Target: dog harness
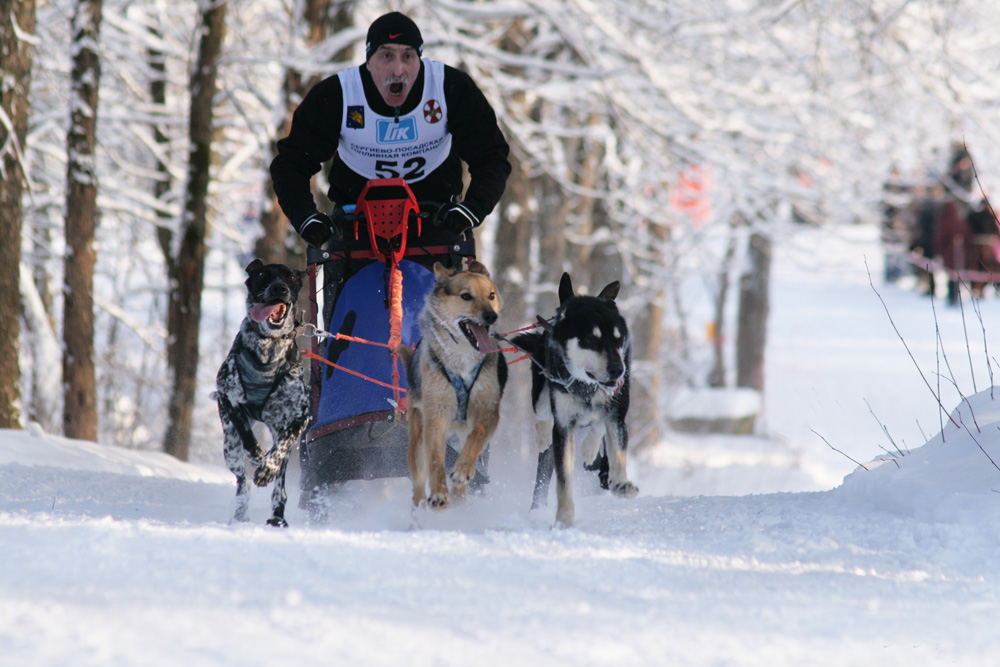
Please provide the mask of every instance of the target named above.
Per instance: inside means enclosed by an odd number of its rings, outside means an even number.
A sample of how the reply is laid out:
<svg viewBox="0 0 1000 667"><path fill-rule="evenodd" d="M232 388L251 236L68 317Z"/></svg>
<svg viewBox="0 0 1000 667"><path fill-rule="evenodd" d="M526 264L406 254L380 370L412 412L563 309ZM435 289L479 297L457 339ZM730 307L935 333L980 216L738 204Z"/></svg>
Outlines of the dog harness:
<svg viewBox="0 0 1000 667"><path fill-rule="evenodd" d="M456 394L456 414L454 420L463 423L467 421L468 405L471 391L476 382L487 357L485 355L474 368L470 382L466 384L462 377L448 368L432 351L427 349L436 367L440 369L450 382ZM419 341L417 346L419 349Z"/></svg>
<svg viewBox="0 0 1000 667"><path fill-rule="evenodd" d="M236 358L237 374L242 385L246 399L244 407L254 419L260 421L260 413L274 389L291 370L287 361L283 359L279 362L263 365L249 349L243 349Z"/></svg>
<svg viewBox="0 0 1000 667"><path fill-rule="evenodd" d="M467 419L467 414L470 392L476 381L486 358L479 362L474 369L471 382L467 386L461 377L446 367L442 367L453 387L456 393L457 405L456 416L455 420L464 423Z"/></svg>

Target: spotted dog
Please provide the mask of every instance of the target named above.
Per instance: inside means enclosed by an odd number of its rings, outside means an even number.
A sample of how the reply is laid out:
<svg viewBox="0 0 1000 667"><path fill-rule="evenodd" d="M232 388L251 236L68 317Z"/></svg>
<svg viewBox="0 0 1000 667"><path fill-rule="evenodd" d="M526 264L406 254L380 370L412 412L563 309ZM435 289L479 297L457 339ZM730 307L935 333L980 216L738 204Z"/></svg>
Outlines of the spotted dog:
<svg viewBox="0 0 1000 667"><path fill-rule="evenodd" d="M309 393L295 339L300 324L296 310L298 295L306 274L279 264L266 265L256 258L246 267L247 281L246 316L231 348L218 373L216 398L224 434L224 453L226 464L238 480L233 521L248 521L249 484L246 463L248 457L253 471L253 482L260 487L274 482L271 500L272 515L266 523L275 526L288 526L283 514L286 502L285 479L288 453L300 438L308 423L310 406ZM273 444L269 451L264 451L251 430L254 422L261 422L269 428Z"/></svg>
<svg viewBox="0 0 1000 667"><path fill-rule="evenodd" d="M474 260L466 271L448 270L438 263L433 266L436 281L419 316L421 338L414 349L404 345L396 349L405 361L408 384L407 415L409 434L408 462L413 486L413 507L428 505L433 509L444 509L453 500L462 500L475 473L477 460L498 426L502 394L507 380L507 367L502 353L490 334L501 309L501 300L486 268ZM445 466L445 444L449 433L457 434L464 444L450 474L452 486L450 496Z"/></svg>
<svg viewBox="0 0 1000 667"><path fill-rule="evenodd" d="M585 436L582 448L585 468L600 472L602 486L620 497L634 497L639 489L626 478L626 458L628 431L625 421L629 405L631 350L630 331L615 302L620 287L617 281L608 285L596 296L575 295L570 276L564 272L558 289L560 304L551 323L539 318L543 331L519 334L511 342L532 357L532 403L536 416L536 436L539 454L532 508L546 504L550 481L554 469L557 481L557 526L569 527L574 521L572 478L576 432Z"/></svg>

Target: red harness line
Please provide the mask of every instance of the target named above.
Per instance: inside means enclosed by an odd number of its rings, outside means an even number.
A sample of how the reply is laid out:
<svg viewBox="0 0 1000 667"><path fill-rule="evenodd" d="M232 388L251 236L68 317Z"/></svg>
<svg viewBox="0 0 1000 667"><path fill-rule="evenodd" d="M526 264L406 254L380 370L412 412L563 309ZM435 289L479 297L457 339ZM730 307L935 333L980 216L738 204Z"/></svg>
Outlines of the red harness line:
<svg viewBox="0 0 1000 667"><path fill-rule="evenodd" d="M397 407L397 411L405 411L404 399L402 396L403 390L400 386L399 355L396 351L402 341L401 335L403 314L402 303L402 273L399 269L397 259L393 257L390 274L389 292L390 298L390 311L389 315L390 327L390 336L388 344L393 364L392 377L392 387L394 395L394 402Z"/></svg>
<svg viewBox="0 0 1000 667"><path fill-rule="evenodd" d="M341 370L381 386L403 392L407 391L405 388L395 387L392 384L386 383L358 372L334 363L304 348L300 348L300 352L305 356L314 360L320 361L338 370ZM386 344L376 343L370 343L376 345L387 346ZM355 342L371 342L359 339Z"/></svg>
<svg viewBox="0 0 1000 667"><path fill-rule="evenodd" d="M306 357L326 364L334 368L348 373L373 383L396 391L405 393L408 389L398 386L398 372L394 368L393 378L395 384L386 383L361 373L334 363L308 349L300 348L300 352ZM394 349L389 343L383 343L338 333L331 336L336 339ZM537 323L502 334L501 338L511 334L529 330L538 326ZM527 353L506 363L508 366L529 358ZM518 352L517 347L501 348L502 352ZM401 403L401 399L396 402Z"/></svg>

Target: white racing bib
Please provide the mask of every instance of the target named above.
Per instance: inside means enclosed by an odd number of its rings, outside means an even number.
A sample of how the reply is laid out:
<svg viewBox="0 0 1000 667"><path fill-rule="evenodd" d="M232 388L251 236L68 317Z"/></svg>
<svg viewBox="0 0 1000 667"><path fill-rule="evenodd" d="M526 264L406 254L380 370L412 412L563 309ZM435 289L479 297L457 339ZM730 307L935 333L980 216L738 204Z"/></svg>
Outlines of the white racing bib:
<svg viewBox="0 0 1000 667"><path fill-rule="evenodd" d="M411 113L394 118L378 115L368 106L365 96L359 66L338 73L343 93L343 114L338 151L339 158L353 171L367 178L403 178L408 182L420 181L444 162L451 151L452 135L447 132L446 109L443 86L445 64L423 59L424 79L423 95L420 103Z"/></svg>

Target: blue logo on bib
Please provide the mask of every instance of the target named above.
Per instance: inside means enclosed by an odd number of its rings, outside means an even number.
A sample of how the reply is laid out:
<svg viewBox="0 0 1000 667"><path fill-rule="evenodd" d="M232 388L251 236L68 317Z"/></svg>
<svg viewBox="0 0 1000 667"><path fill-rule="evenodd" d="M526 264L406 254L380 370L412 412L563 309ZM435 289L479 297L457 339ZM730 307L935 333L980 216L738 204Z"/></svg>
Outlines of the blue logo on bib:
<svg viewBox="0 0 1000 667"><path fill-rule="evenodd" d="M415 121L413 117L404 117L397 120L378 119L376 123L376 140L378 144L397 144L415 142L417 139L417 131Z"/></svg>

